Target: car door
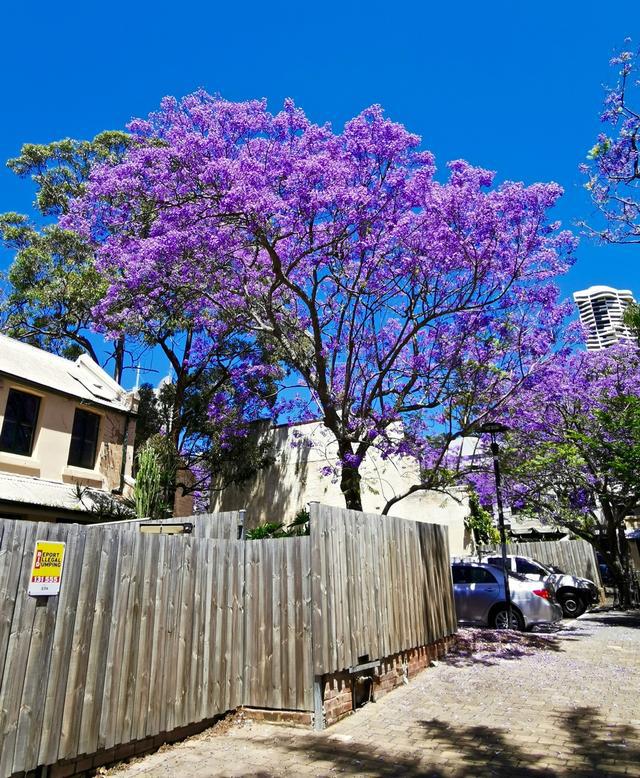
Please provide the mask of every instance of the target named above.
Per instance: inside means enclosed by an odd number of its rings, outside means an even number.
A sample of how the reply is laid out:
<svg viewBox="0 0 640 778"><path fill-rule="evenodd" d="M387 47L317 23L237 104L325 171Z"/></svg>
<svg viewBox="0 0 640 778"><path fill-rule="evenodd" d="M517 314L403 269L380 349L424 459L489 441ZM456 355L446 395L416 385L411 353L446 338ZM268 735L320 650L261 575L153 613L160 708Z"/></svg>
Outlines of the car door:
<svg viewBox="0 0 640 778"><path fill-rule="evenodd" d="M470 568L468 565L457 565L453 564L452 570L453 589L457 620L462 621L467 621L468 602L470 591L470 576L469 572Z"/></svg>
<svg viewBox="0 0 640 778"><path fill-rule="evenodd" d="M470 578L470 592L467 603L468 620L484 624L488 623L489 611L493 605L501 600L501 589L500 584L493 572L486 568L474 565L471 569Z"/></svg>

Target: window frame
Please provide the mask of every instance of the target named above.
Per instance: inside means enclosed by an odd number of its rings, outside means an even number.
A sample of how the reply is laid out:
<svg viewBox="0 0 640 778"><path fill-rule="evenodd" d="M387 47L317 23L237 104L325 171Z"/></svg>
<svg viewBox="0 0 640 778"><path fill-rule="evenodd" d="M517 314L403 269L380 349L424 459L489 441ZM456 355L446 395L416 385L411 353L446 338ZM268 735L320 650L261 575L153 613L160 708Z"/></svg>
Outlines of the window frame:
<svg viewBox="0 0 640 778"><path fill-rule="evenodd" d="M69 449L67 459L67 467L71 467L94 471L96 464L98 454L102 421L102 414L81 405L75 407L70 437ZM74 436L74 432L79 414L87 416L95 417L96 421L95 432L95 438L93 441L92 459L84 461L91 461L90 467L83 463L82 456L78 457L78 461L71 461L72 455L74 451L74 439L79 436ZM81 454L83 454L88 438L84 437L82 440Z"/></svg>
<svg viewBox="0 0 640 778"><path fill-rule="evenodd" d="M37 393L13 386L9 386L7 392L5 405L4 409L2 426L0 430L0 452L21 457L32 458L37 438L42 407L42 396ZM5 433L5 426L8 422L7 413L12 393L33 399L35 402L35 413L31 425L28 450L26 452L22 451L17 451L4 445L2 441ZM19 424L24 424L24 422L16 422Z"/></svg>

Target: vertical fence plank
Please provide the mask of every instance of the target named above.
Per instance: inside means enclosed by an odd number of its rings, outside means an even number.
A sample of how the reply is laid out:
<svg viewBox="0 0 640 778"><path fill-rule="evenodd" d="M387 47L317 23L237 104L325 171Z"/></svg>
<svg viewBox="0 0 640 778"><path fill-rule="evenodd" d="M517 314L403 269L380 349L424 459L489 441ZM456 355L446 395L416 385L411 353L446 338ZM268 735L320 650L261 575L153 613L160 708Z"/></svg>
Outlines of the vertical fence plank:
<svg viewBox="0 0 640 778"><path fill-rule="evenodd" d="M38 760L37 764L52 764L59 758L59 750L61 738L69 668L74 636L82 570L82 561L84 556L85 534L78 525L70 527L66 537L65 559L57 613L47 687L45 692L43 722Z"/></svg>
<svg viewBox="0 0 640 778"><path fill-rule="evenodd" d="M2 524L4 528L2 546L0 550L0 688L1 688L4 675L5 662L9 646L12 622L16 604L19 587L26 528L23 523L5 520ZM7 671L10 672L11 668L7 665ZM0 738L3 732L0 728Z"/></svg>
<svg viewBox="0 0 640 778"><path fill-rule="evenodd" d="M155 562L156 567L155 584L150 593L154 616L152 630L150 634L151 652L149 671L149 686L146 715L146 725L141 737L154 735L160 732L160 711L162 704L162 676L164 668L164 658L167 641L167 630L166 623L168 592L170 581L169 559L170 549L168 542L175 540L170 536L165 536L157 535L158 550Z"/></svg>
<svg viewBox="0 0 640 778"><path fill-rule="evenodd" d="M73 639L71 650L63 715L63 721L59 753L59 758L70 758L80 753L78 750L84 698L84 688L86 682L92 630L95 608L96 589L98 584L99 566L98 562L104 534L100 530L89 534L85 541Z"/></svg>
<svg viewBox="0 0 640 778"><path fill-rule="evenodd" d="M82 715L78 748L78 753L91 753L97 751L102 710L105 700L105 685L111 629L115 579L119 546L116 531L106 527L102 532L102 541L100 553L95 562L98 568L98 580L94 604L94 613L91 633L86 678L84 689Z"/></svg>
<svg viewBox="0 0 640 778"><path fill-rule="evenodd" d="M136 668L135 672L136 686L132 716L132 738L139 739L144 738L147 730L148 705L150 688L152 682L151 669L153 658L154 643L153 639L156 614L155 603L158 578L158 568L160 536L152 535L145 539L144 545L145 549L143 569L143 575L141 581L140 626L138 634L138 647Z"/></svg>
<svg viewBox="0 0 640 778"><path fill-rule="evenodd" d="M243 607L248 608L247 597L250 591L245 576L249 570L255 586L259 585L256 574L257 568L249 552L258 550L256 544L251 542L242 544L235 542L228 545L225 552L228 560L223 603L223 621L225 633L224 650L224 665L223 688L225 704L231 706L238 695L240 699L245 700L250 689L251 680L246 674L246 668L252 665L254 632L257 628L259 613L257 609L257 597L253 598L250 612L253 616L246 617Z"/></svg>
<svg viewBox="0 0 640 778"><path fill-rule="evenodd" d="M17 738L20 708L32 634L32 630L36 609L36 598L27 596L27 592L35 543L41 525L33 523L25 528L22 546L19 551L21 561L15 590L15 603L5 659L5 664L0 691L0 775L9 775L13 774L14 754L17 746L19 756L21 751L21 743L17 743Z"/></svg>
<svg viewBox="0 0 640 778"><path fill-rule="evenodd" d="M170 731L177 726L176 719L177 671L177 662L179 646L179 626L181 595L183 580L182 570L185 563L185 544L171 542L171 569L169 593L169 598L167 606L167 640L165 668L162 678L162 706L160 731Z"/></svg>
<svg viewBox="0 0 640 778"><path fill-rule="evenodd" d="M30 598L35 601L35 612L33 621L18 718L13 766L14 772L30 769L30 765L37 763L44 710L43 699L43 691L47 685L56 618L59 601L59 596ZM38 524L37 539L65 541L68 530L56 524Z"/></svg>

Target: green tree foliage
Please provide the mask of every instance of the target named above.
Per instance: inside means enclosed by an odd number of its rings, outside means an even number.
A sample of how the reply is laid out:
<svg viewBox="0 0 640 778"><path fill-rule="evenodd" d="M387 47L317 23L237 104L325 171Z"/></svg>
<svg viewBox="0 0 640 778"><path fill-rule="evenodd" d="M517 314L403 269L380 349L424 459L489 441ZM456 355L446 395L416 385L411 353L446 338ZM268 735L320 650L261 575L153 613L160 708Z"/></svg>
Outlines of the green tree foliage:
<svg viewBox="0 0 640 778"><path fill-rule="evenodd" d="M494 525L491 513L482 507L479 497L475 491L471 491L469 498L469 514L465 519L465 525L468 530L472 532L476 544L488 545L495 544L500 542L500 536L498 530Z"/></svg>
<svg viewBox="0 0 640 778"><path fill-rule="evenodd" d="M0 215L0 236L6 246L15 252L14 260L6 275L8 287L0 309L0 327L6 334L70 358L86 351L98 363L98 356L90 336L94 323L92 309L105 295L106 283L95 270L92 248L77 234L45 221L47 217L58 217L66 213L71 199L83 194L92 166L106 162L114 162L121 158L131 141L127 133L107 131L99 134L91 141L64 140L46 144L24 144L19 156L8 161L7 166L22 178L31 178L36 185L35 207L44 221L36 223L24 215L11 212ZM125 350L124 337L103 344L115 379L120 380L124 366Z"/></svg>
<svg viewBox="0 0 640 778"><path fill-rule="evenodd" d="M636 338L639 345L640 345L640 305L637 303L631 303L625 310L623 319L625 325L629 328Z"/></svg>
<svg viewBox="0 0 640 778"><path fill-rule="evenodd" d="M140 398L136 428L135 450L140 451L148 440L164 438L171 450L180 452L176 467L177 476L175 485L166 496L171 504L176 490L180 486L184 494L208 494L212 486L217 492L234 484L243 484L258 472L273 463L272 442L256 432L246 435L226 436L226 425L221 426L209 417L209 403L224 379L213 368L203 372L197 381L189 385L182 402L178 419L179 435L176 447L170 434L175 404L176 382L164 381L156 391L148 384L143 384L138 391Z"/></svg>
<svg viewBox="0 0 640 778"><path fill-rule="evenodd" d="M5 245L16 252L15 259L5 276L10 286L2 306L2 330L8 335L72 359L85 352L98 363L98 356L89 336L93 320L91 309L104 292L105 286L92 264L92 253L83 240L73 233L51 224L40 229L24 215L9 213L0 215L0 231Z"/></svg>
<svg viewBox="0 0 640 778"><path fill-rule="evenodd" d="M271 522L265 522L246 532L246 538L249 540L255 540L304 536L310 534L309 519L309 511L303 508L298 511L294 519L291 523L287 524Z"/></svg>
<svg viewBox="0 0 640 778"><path fill-rule="evenodd" d="M136 454L150 437L160 432L164 421L163 416L159 407L159 402L154 389L150 383L143 383L138 390L138 403L134 447L134 454Z"/></svg>
<svg viewBox="0 0 640 778"><path fill-rule="evenodd" d="M169 493L173 494L172 488L175 481L177 458L169 446L167 438L162 436L153 436L147 440L137 454L137 469L134 498L137 517L158 520L166 517L172 506L168 499Z"/></svg>

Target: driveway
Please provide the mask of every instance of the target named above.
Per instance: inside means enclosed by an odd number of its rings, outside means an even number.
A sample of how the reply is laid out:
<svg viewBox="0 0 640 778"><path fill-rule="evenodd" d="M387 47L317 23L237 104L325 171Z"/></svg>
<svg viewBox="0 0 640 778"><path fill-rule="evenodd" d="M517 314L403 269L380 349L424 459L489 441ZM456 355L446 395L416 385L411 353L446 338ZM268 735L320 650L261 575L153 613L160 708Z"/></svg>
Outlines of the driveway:
<svg viewBox="0 0 640 778"><path fill-rule="evenodd" d="M458 652L412 679L411 683L370 704L323 733L246 721L217 727L140 760L108 771L115 778L159 778L227 776L491 776L512 777L631 775L640 777L640 614L620 614L600 612L563 622L561 630L548 634L523 634L463 629Z"/></svg>

